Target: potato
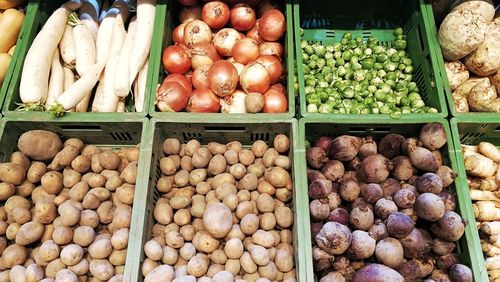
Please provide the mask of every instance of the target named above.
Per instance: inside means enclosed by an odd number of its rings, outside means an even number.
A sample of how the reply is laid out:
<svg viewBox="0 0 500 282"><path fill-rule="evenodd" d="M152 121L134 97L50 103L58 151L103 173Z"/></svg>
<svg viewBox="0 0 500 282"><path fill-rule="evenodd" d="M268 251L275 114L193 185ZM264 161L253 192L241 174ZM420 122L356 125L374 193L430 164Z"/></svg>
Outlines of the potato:
<svg viewBox="0 0 500 282"><path fill-rule="evenodd" d="M73 242L79 245L79 246L86 247L90 245L94 240L96 235L94 230L92 227L88 226L79 226L74 230L73 237Z"/></svg>
<svg viewBox="0 0 500 282"><path fill-rule="evenodd" d="M280 188L282 189L276 189L275 196L278 200L284 203L287 202L291 201L293 194L289 189L285 188Z"/></svg>
<svg viewBox="0 0 500 282"><path fill-rule="evenodd" d="M16 187L12 184L5 182L1 182L0 185L0 199L1 201L5 201L16 193Z"/></svg>
<svg viewBox="0 0 500 282"><path fill-rule="evenodd" d="M190 243L186 243L179 251L180 256L185 260L189 261L196 253L196 249L194 245Z"/></svg>
<svg viewBox="0 0 500 282"><path fill-rule="evenodd" d="M267 168L274 166L274 163L277 156L279 156L279 153L273 148L269 148L265 153L263 157L263 165Z"/></svg>
<svg viewBox="0 0 500 282"><path fill-rule="evenodd" d="M57 216L57 209L54 203L47 200L42 200L36 202L35 206L34 219L39 222L43 224L48 224L52 223Z"/></svg>
<svg viewBox="0 0 500 282"><path fill-rule="evenodd" d="M192 163L195 168L202 168L206 167L209 163L212 157L212 155L208 149L206 148L200 148L196 150L192 157Z"/></svg>
<svg viewBox="0 0 500 282"><path fill-rule="evenodd" d="M289 137L283 134L279 134L274 138L273 143L273 145L275 150L280 153L285 153L289 151L290 147L290 142Z"/></svg>
<svg viewBox="0 0 500 282"><path fill-rule="evenodd" d="M10 275L10 271L11 270L7 269L3 271L0 271L0 282L9 282L11 281L9 275ZM211 280L209 281L211 282Z"/></svg>
<svg viewBox="0 0 500 282"><path fill-rule="evenodd" d="M155 220L161 224L166 225L172 222L173 218L173 210L169 203L165 201L158 201L158 202L155 207L153 212Z"/></svg>
<svg viewBox="0 0 500 282"><path fill-rule="evenodd" d="M208 205L203 214L203 221L205 228L210 234L216 238L223 238L228 234L232 227L232 219L231 210L225 205L221 203L215 203L217 204Z"/></svg>
<svg viewBox="0 0 500 282"><path fill-rule="evenodd" d="M258 230L252 235L252 239L253 243L264 247L267 248L269 248L273 246L275 242L274 236L270 233L272 232L267 232L263 230Z"/></svg>
<svg viewBox="0 0 500 282"><path fill-rule="evenodd" d="M65 167L70 165L73 160L79 155L79 149L73 146L66 146L59 152L56 155L50 164L47 166L48 170L53 170L55 171L60 170Z"/></svg>
<svg viewBox="0 0 500 282"><path fill-rule="evenodd" d="M15 207L24 207L29 209L31 208L31 204L30 201L29 201L23 197L22 197L15 195L10 197L9 197L4 204L5 212L8 214L10 214Z"/></svg>
<svg viewBox="0 0 500 282"><path fill-rule="evenodd" d="M486 76L491 75L497 72L500 67L500 20L495 22L491 22L487 27L483 42L476 49L466 56L464 62L468 69L474 73L480 76Z"/></svg>
<svg viewBox="0 0 500 282"><path fill-rule="evenodd" d="M157 261L161 260L163 256L163 250L161 246L157 241L153 240L148 240L144 246L144 251L147 257L152 260Z"/></svg>
<svg viewBox="0 0 500 282"><path fill-rule="evenodd" d="M38 222L32 221L22 225L19 229L16 235L16 239L15 240L17 245L28 245L39 240L42 236L44 232L45 228L43 224L42 224Z"/></svg>
<svg viewBox="0 0 500 282"><path fill-rule="evenodd" d="M221 185L225 183L235 184L235 180L234 178L231 174L227 173L221 173L223 174L216 175L212 180L210 183L210 184L214 190L215 189Z"/></svg>
<svg viewBox="0 0 500 282"><path fill-rule="evenodd" d="M211 236L207 231L198 231L195 235L192 241L193 244L196 248L199 251L207 253L211 253L215 251L219 246L220 245L220 241Z"/></svg>
<svg viewBox="0 0 500 282"><path fill-rule="evenodd" d="M226 160L227 164L232 165L236 164L238 161L238 152L237 152L233 150L227 150L224 154L224 156Z"/></svg>
<svg viewBox="0 0 500 282"><path fill-rule="evenodd" d="M129 163L121 173L121 175L120 175L127 183L132 184L136 184L137 168L138 163L135 161L130 163Z"/></svg>
<svg viewBox="0 0 500 282"><path fill-rule="evenodd" d="M229 259L238 259L242 256L244 249L243 244L240 239L236 238L232 238L226 242L225 247L224 245L224 250L226 254Z"/></svg>
<svg viewBox="0 0 500 282"><path fill-rule="evenodd" d="M179 170L174 176L174 182L177 188L178 187L184 187L188 185L190 183L189 178L190 174L188 171L184 170Z"/></svg>
<svg viewBox="0 0 500 282"><path fill-rule="evenodd" d="M247 172L247 170L245 166L239 163L233 165L229 168L229 172L235 179L239 180L245 176Z"/></svg>
<svg viewBox="0 0 500 282"><path fill-rule="evenodd" d="M115 192L115 196L117 200L121 203L129 205L132 205L133 203L135 190L135 186L130 184L123 184L122 186L117 188ZM104 189L108 192L110 190Z"/></svg>
<svg viewBox="0 0 500 282"><path fill-rule="evenodd" d="M0 181L10 183L15 185L19 185L23 183L25 179L26 175L26 172L23 167L17 164L11 163L0 163Z"/></svg>
<svg viewBox="0 0 500 282"><path fill-rule="evenodd" d="M88 192L90 188L87 182L83 182L81 181L77 183L70 189L69 194L70 198L75 201L82 201Z"/></svg>
<svg viewBox="0 0 500 282"><path fill-rule="evenodd" d="M70 266L75 265L80 262L83 257L84 253L83 249L79 245L73 244L72 244L65 246L61 251L60 256L61 260L65 265Z"/></svg>
<svg viewBox="0 0 500 282"><path fill-rule="evenodd" d="M55 277L55 281L68 282L78 282L79 280L77 276L71 271L67 269L62 269L57 272Z"/></svg>
<svg viewBox="0 0 500 282"><path fill-rule="evenodd" d="M96 154L100 154L101 153L101 149L94 145L86 145L82 150L81 155L86 156L91 156Z"/></svg>
<svg viewBox="0 0 500 282"><path fill-rule="evenodd" d="M99 162L102 166L105 169L114 170L118 169L121 163L121 158L114 151L110 150L106 150L99 154Z"/></svg>
<svg viewBox="0 0 500 282"><path fill-rule="evenodd" d="M212 175L217 175L222 173L226 171L227 162L223 155L219 155L221 154L213 156L208 165L208 172Z"/></svg>
<svg viewBox="0 0 500 282"><path fill-rule="evenodd" d="M218 264L211 264L208 269L206 275L206 276L211 277L212 277L217 273L225 270L225 269L224 265Z"/></svg>
<svg viewBox="0 0 500 282"><path fill-rule="evenodd" d="M172 176L162 176L158 181L156 187L158 191L163 193L167 193L171 190L173 182L173 180L174 180Z"/></svg>
<svg viewBox="0 0 500 282"><path fill-rule="evenodd" d="M114 249L119 250L125 249L126 248L128 244L129 235L129 231L127 228L123 228L116 231L115 232L112 236L111 239L111 243Z"/></svg>
<svg viewBox="0 0 500 282"><path fill-rule="evenodd" d="M63 183L63 178L61 173L54 171L48 171L41 179L41 185L42 187L47 193L52 194L57 194L61 192L64 186Z"/></svg>
<svg viewBox="0 0 500 282"><path fill-rule="evenodd" d="M235 211L239 203L238 198L236 194L231 194L227 196L226 196L223 201L223 205L224 203L231 211Z"/></svg>
<svg viewBox="0 0 500 282"><path fill-rule="evenodd" d="M87 156L79 155L81 156L77 156L71 163L71 168L75 171L81 173L86 173L90 170L91 166L91 157Z"/></svg>
<svg viewBox="0 0 500 282"><path fill-rule="evenodd" d="M241 270L241 266L239 262L239 260L232 259L228 259L224 267L226 272L227 271L228 271L232 273L233 275L237 275L240 271Z"/></svg>
<svg viewBox="0 0 500 282"><path fill-rule="evenodd" d="M187 209L180 209L179 211L178 209L174 215L174 221L177 225L181 226L189 224L191 221L191 215L189 210Z"/></svg>
<svg viewBox="0 0 500 282"><path fill-rule="evenodd" d="M175 138L168 138L164 140L163 145L163 150L165 154L170 155L177 155L179 154L181 145L179 140Z"/></svg>
<svg viewBox="0 0 500 282"><path fill-rule="evenodd" d="M110 191L114 191L124 183L123 179L118 175L113 175L115 176L108 177L104 186L104 187Z"/></svg>
<svg viewBox="0 0 500 282"><path fill-rule="evenodd" d="M43 279L44 277L44 272L42 268L39 265L35 264L31 264L26 267L25 276L26 274L26 282L30 282L39 281Z"/></svg>
<svg viewBox="0 0 500 282"><path fill-rule="evenodd" d="M100 259L94 259L90 261L89 268L91 274L98 279L102 281L103 281L110 279L113 275L114 277L114 269L112 265L106 260Z"/></svg>
<svg viewBox="0 0 500 282"><path fill-rule="evenodd" d="M15 222L21 225L26 223L30 221L31 219L31 214L30 210L29 210L24 207L15 207L9 215L10 219Z"/></svg>
<svg viewBox="0 0 500 282"><path fill-rule="evenodd" d="M58 152L62 149L62 143L59 137L54 133L49 131L41 130L32 130L22 134L18 140L18 147L20 151L32 159L39 161L44 161L48 160L53 159Z"/></svg>
<svg viewBox="0 0 500 282"><path fill-rule="evenodd" d="M127 250L125 249L123 250L113 250L108 259L111 264L115 266L125 265Z"/></svg>
<svg viewBox="0 0 500 282"><path fill-rule="evenodd" d="M173 248L177 248L175 249L181 248L184 244L184 240L178 231L167 231L165 235L165 241L167 245Z"/></svg>
<svg viewBox="0 0 500 282"><path fill-rule="evenodd" d="M5 234L8 240L15 240L16 237L21 225L17 223L11 223L7 228Z"/></svg>
<svg viewBox="0 0 500 282"><path fill-rule="evenodd" d="M97 213L99 217L99 221L103 224L110 224L113 219L115 208L114 204L110 201L106 201L99 205L98 210L97 208Z"/></svg>
<svg viewBox="0 0 500 282"><path fill-rule="evenodd" d="M197 193L201 195L206 195L212 188L210 184L206 182L201 182L196 185L196 193Z"/></svg>
<svg viewBox="0 0 500 282"><path fill-rule="evenodd" d="M161 261L163 264L173 265L177 262L179 258L179 254L177 250L173 248L168 246L164 246L162 250L162 254ZM183 247L183 249L185 245L186 246L185 244Z"/></svg>
<svg viewBox="0 0 500 282"><path fill-rule="evenodd" d="M26 172L29 168L31 163L30 162L29 158L21 152L17 151L13 153L12 153L9 160L12 163L17 164L24 168Z"/></svg>
<svg viewBox="0 0 500 282"><path fill-rule="evenodd" d="M258 179L256 175L254 174L247 174L240 180L238 184L238 188L242 190L247 190L252 191L256 189L257 189L258 181Z"/></svg>
<svg viewBox="0 0 500 282"><path fill-rule="evenodd" d="M251 235L256 232L259 226L259 218L254 214L247 214L241 219L240 223L240 227L242 232L247 235Z"/></svg>
<svg viewBox="0 0 500 282"><path fill-rule="evenodd" d="M204 275L207 271L209 266L209 261L208 256L204 254L199 253L190 259L187 265L187 273L196 277L200 277Z"/></svg>
<svg viewBox="0 0 500 282"><path fill-rule="evenodd" d="M10 271L9 275L10 281L15 282L22 282L26 281L26 275L25 271L26 271L25 267L19 265L15 265Z"/></svg>
<svg viewBox="0 0 500 282"><path fill-rule="evenodd" d="M194 166L192 164L192 158L189 156L183 156L181 159L180 166L182 170L187 170L185 171L191 172L194 168Z"/></svg>
<svg viewBox="0 0 500 282"><path fill-rule="evenodd" d="M105 184L107 180L105 176L100 174L94 173L88 173L84 175L81 180L83 181L87 181L90 187L94 188L99 187L103 187Z"/></svg>
<svg viewBox="0 0 500 282"><path fill-rule="evenodd" d="M79 276L84 275L89 271L89 263L87 259L83 258L80 262L72 266L69 266L68 269L72 271L74 273Z"/></svg>
<svg viewBox="0 0 500 282"><path fill-rule="evenodd" d="M269 279L271 281L275 280L278 274L278 270L274 262L270 261L267 265L263 266L260 266L258 270L259 274L261 277Z"/></svg>
<svg viewBox="0 0 500 282"><path fill-rule="evenodd" d="M294 217L293 213L291 209L287 207L277 207L275 211L275 215L277 222L282 228L286 228L290 227L293 223Z"/></svg>
<svg viewBox="0 0 500 282"><path fill-rule="evenodd" d="M99 239L96 238L92 244L88 247L88 253L93 257L91 258L99 259L103 259L108 257L111 253L113 249L110 239L107 238Z"/></svg>
<svg viewBox="0 0 500 282"><path fill-rule="evenodd" d="M99 158L99 154L95 154L91 156L91 170L95 173L99 173L103 171L104 169L104 168L100 163Z"/></svg>
<svg viewBox="0 0 500 282"><path fill-rule="evenodd" d="M168 265L160 265L162 266L158 266L153 269L145 276L144 281L145 282L153 282L160 281L171 282L174 278L174 271L172 267Z"/></svg>
<svg viewBox="0 0 500 282"><path fill-rule="evenodd" d="M191 197L187 196L176 196L172 198L169 203L172 208L175 209L182 209L188 207L191 203L192 200Z"/></svg>
<svg viewBox="0 0 500 282"><path fill-rule="evenodd" d="M240 258L240 264L244 271L248 273L252 273L256 272L258 268L254 261L253 260L249 252L245 251Z"/></svg>
<svg viewBox="0 0 500 282"><path fill-rule="evenodd" d="M250 245L249 250L251 256L254 262L259 266L263 266L268 264L270 260L270 256L268 250L261 246L257 245Z"/></svg>
<svg viewBox="0 0 500 282"><path fill-rule="evenodd" d="M21 185L17 186L17 194L23 197L27 197L31 196L32 192L35 188L35 185L30 182L27 180L25 180Z"/></svg>
<svg viewBox="0 0 500 282"><path fill-rule="evenodd" d="M22 265L26 260L28 255L27 251L25 247L17 244L12 244L5 248L5 249L2 254L3 263L7 268L11 268L16 265Z"/></svg>
<svg viewBox="0 0 500 282"><path fill-rule="evenodd" d="M287 272L292 270L294 265L293 258L293 254L288 251L287 249L278 247L274 261L276 265L276 266L280 272Z"/></svg>
<svg viewBox="0 0 500 282"><path fill-rule="evenodd" d="M53 233L52 238L55 243L59 245L65 245L71 242L71 241L73 237L73 232L71 228L64 226L59 226L57 227L56 227Z"/></svg>
<svg viewBox="0 0 500 282"><path fill-rule="evenodd" d="M270 195L263 193L265 194L260 194L257 200L257 207L260 213L269 213L274 211L274 200Z"/></svg>
<svg viewBox="0 0 500 282"><path fill-rule="evenodd" d="M48 241L43 242L41 246L40 247L39 255L42 260L50 262L51 261L59 257L60 252L60 248L59 247L55 242L51 240L46 240Z"/></svg>
<svg viewBox="0 0 500 282"><path fill-rule="evenodd" d="M178 278L176 278L171 282L195 282L197 281L196 277L195 277L191 275L187 276L175 276Z"/></svg>
<svg viewBox="0 0 500 282"><path fill-rule="evenodd" d="M99 217L97 213L95 211L91 210L83 210L81 213L79 224L81 226L89 226L93 228L95 228L98 226L99 222Z"/></svg>
<svg viewBox="0 0 500 282"><path fill-rule="evenodd" d="M255 156L255 157L260 158L262 158L264 154L267 151L268 147L268 146L265 141L259 140L253 143L251 147L251 150Z"/></svg>
<svg viewBox="0 0 500 282"><path fill-rule="evenodd" d="M175 174L175 171L176 173L178 167L177 167L173 158L171 157L164 157L160 159L160 168L163 174L167 175L168 176Z"/></svg>
<svg viewBox="0 0 500 282"><path fill-rule="evenodd" d="M45 163L41 162L33 161L27 172L26 179L32 183L39 183L42 177L46 172L47 170Z"/></svg>
<svg viewBox="0 0 500 282"><path fill-rule="evenodd" d="M215 155L219 154L223 155L227 150L226 146L222 144L215 142L209 142L207 146L207 147L212 154Z"/></svg>
<svg viewBox="0 0 500 282"><path fill-rule="evenodd" d="M67 201L58 207L58 212L60 216L61 221L64 226L72 226L78 223L80 219L80 214L81 210L76 207L71 201Z"/></svg>

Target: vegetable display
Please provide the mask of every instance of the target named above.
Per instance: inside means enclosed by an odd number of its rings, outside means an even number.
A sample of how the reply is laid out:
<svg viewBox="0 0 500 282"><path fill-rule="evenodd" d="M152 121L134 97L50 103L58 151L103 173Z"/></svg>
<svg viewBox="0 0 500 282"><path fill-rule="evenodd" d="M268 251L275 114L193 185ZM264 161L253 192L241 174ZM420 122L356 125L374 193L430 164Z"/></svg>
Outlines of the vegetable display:
<svg viewBox="0 0 500 282"><path fill-rule="evenodd" d="M401 114L420 113L436 113L437 109L426 106L420 94L419 89L413 78L413 62L406 51L407 41L402 28L396 28L394 32L395 40L389 43L390 48L374 37L370 37L366 42L359 36L354 37L350 32L346 32L340 41L326 45L319 42L310 42L302 40L301 44L304 79L304 93L308 113L374 114L390 114L395 117Z"/></svg>
<svg viewBox="0 0 500 282"><path fill-rule="evenodd" d="M500 91L500 18L495 16L495 8L491 0L484 1L464 1L452 7L450 13L446 15L440 26L438 36L439 42L445 61L445 68L449 83L455 108L458 113L471 112L500 112L500 99L497 95Z"/></svg>
<svg viewBox="0 0 500 282"><path fill-rule="evenodd" d="M146 82L147 64L152 40L156 1L152 0L137 0L136 15L129 12L129 0L117 0L109 7L99 6L98 1L70 1L64 4L53 13L36 36L26 55L22 71L19 91L22 102L17 110L46 110L55 116L60 116L67 112L106 112L143 111ZM130 92L134 92L132 97L134 106L126 108L125 101Z"/></svg>
<svg viewBox="0 0 500 282"><path fill-rule="evenodd" d="M19 5L24 1L7 1L11 3L0 3L0 32L2 35L0 38L0 88L5 78L16 46L17 41L23 22L24 18L24 14L22 10L15 9Z"/></svg>
<svg viewBox="0 0 500 282"><path fill-rule="evenodd" d="M156 108L162 112L231 113L283 113L288 111L287 91L284 86L283 49L283 38L286 27L286 18L273 1L255 1L248 3L228 4L222 1L207 1L201 6L196 5L196 1L188 1L188 6L183 6L179 15L180 24L172 30L173 45L165 47L162 56L162 64L167 75L157 90L155 102ZM183 82L183 87L179 87L179 82ZM184 5L185 1L177 1ZM183 79L179 75L188 78Z"/></svg>
<svg viewBox="0 0 500 282"><path fill-rule="evenodd" d="M495 281L500 278L500 266L498 262L500 261L500 247L498 239L500 234L500 210L498 206L500 199L498 192L500 181L500 171L499 167L500 157L500 151L495 145L488 142L480 142L477 146L467 145L462 145L462 152L464 159L465 170L467 174L470 197L473 202L473 208L476 219L481 240L481 245L485 258L486 267L491 281Z"/></svg>
<svg viewBox="0 0 500 282"><path fill-rule="evenodd" d="M457 242L464 234L466 222L454 211L456 207L455 195L448 189L456 176L452 169L445 165L440 151L447 142L446 132L440 123L428 123L421 128L418 138L406 137L392 132L376 142L371 136L363 137L342 135L335 138L321 137L306 151L308 187L312 240L312 256L317 281L418 281L428 279L439 281L473 281L471 270L467 266L459 264L458 256L454 251Z"/></svg>
<svg viewBox="0 0 500 282"><path fill-rule="evenodd" d="M139 147L133 147L116 150L101 148L94 145L85 145L81 140L74 138L68 139L63 142L57 134L43 130L31 130L20 135L17 146L19 150L11 154L8 162L0 163L0 281L62 281L122 281L126 258L136 179Z"/></svg>
<svg viewBox="0 0 500 282"><path fill-rule="evenodd" d="M197 140L191 140L184 144L174 138L165 139L162 146L164 155L159 162L161 177L157 180L156 187L159 197L153 210L154 222L151 239L144 244L145 259L142 264L142 272L145 281L282 281L292 282L296 281L295 264L294 235L292 231L294 222L294 212L292 207L293 187L290 171L292 163L289 157L290 141L287 136L279 133L269 145L264 141L256 141L248 148L237 141L230 142L226 144L211 142L204 146Z"/></svg>

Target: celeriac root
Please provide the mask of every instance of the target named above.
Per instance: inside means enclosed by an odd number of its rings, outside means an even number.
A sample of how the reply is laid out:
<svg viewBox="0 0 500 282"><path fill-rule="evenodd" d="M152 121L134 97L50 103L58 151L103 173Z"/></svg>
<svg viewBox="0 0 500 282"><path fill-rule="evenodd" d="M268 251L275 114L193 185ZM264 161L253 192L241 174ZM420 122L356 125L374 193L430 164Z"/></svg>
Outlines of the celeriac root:
<svg viewBox="0 0 500 282"><path fill-rule="evenodd" d="M493 201L479 201L475 203L474 202L473 207L474 213L477 220L482 221L493 221L500 220L500 209L498 209Z"/></svg>

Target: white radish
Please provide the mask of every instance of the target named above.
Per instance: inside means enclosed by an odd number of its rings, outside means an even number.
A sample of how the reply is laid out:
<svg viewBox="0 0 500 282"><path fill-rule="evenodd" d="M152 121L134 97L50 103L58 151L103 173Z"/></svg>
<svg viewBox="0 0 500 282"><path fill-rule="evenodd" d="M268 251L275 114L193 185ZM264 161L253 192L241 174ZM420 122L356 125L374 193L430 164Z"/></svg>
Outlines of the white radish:
<svg viewBox="0 0 500 282"><path fill-rule="evenodd" d="M135 96L135 108L136 112L143 112L144 110L144 103L146 88L147 76L149 64L149 60L147 60L138 75L135 84L136 87L134 92Z"/></svg>
<svg viewBox="0 0 500 282"><path fill-rule="evenodd" d="M56 48L52 59L48 89L48 95L46 103L47 106L51 106L55 101L59 95L64 92L64 71L60 61L60 54L58 48Z"/></svg>
<svg viewBox="0 0 500 282"><path fill-rule="evenodd" d="M88 107L90 100L90 99L92 96L92 90L90 90L84 98L83 100L78 103L75 109L76 112L87 112Z"/></svg>
<svg viewBox="0 0 500 282"><path fill-rule="evenodd" d="M64 32L67 20L71 10L70 9L78 8L82 4L78 1L70 1L59 8L48 18L45 24L35 38L25 58L21 77L20 88L20 98L23 103L35 103L39 102L44 103L46 100L48 92L48 87L49 73L54 52L60 41Z"/></svg>
<svg viewBox="0 0 500 282"><path fill-rule="evenodd" d="M137 0L137 28L138 32L134 42L134 46L130 58L129 66L130 70L129 79L129 86L126 92L123 88L116 95L128 95L129 90L139 71L141 69L149 55L153 32L156 7L156 0Z"/></svg>
<svg viewBox="0 0 500 282"><path fill-rule="evenodd" d="M114 84L115 94L119 97L123 97L128 95L130 86L129 77L130 71L129 66L129 62L137 32L137 22L135 16L131 21L129 25L127 35L124 43L119 55L119 60L117 69L115 75Z"/></svg>
<svg viewBox="0 0 500 282"><path fill-rule="evenodd" d="M52 113L57 116L62 115L66 111L76 107L78 103L83 100L86 96L95 86L104 67L104 63L98 62L74 83L63 93L58 97L55 105L48 110Z"/></svg>
<svg viewBox="0 0 500 282"><path fill-rule="evenodd" d="M120 49L121 49L127 33L125 29L124 24L119 14L114 27L110 56L107 61L103 77L99 85L103 84L103 88L99 95L96 94L93 102L92 109L93 112L116 112L119 99L115 94L113 86L113 82L118 64Z"/></svg>
<svg viewBox="0 0 500 282"><path fill-rule="evenodd" d="M74 66L76 61L76 48L73 36L73 28L71 25L67 24L60 42L59 43L60 54L65 64L70 66Z"/></svg>
<svg viewBox="0 0 500 282"><path fill-rule="evenodd" d="M96 63L96 47L91 33L87 26L83 25L80 21L75 14L70 15L71 22L74 26L73 31L76 49L76 69L77 73L81 76Z"/></svg>
<svg viewBox="0 0 500 282"><path fill-rule="evenodd" d="M72 87L71 86L75 81L75 76L72 69L70 67L66 66L63 67L64 77L64 85L63 83L64 90L65 92L68 88ZM62 93L63 92L59 93L62 94Z"/></svg>
<svg viewBox="0 0 500 282"><path fill-rule="evenodd" d="M83 25L87 26L87 27L90 31L93 37L94 41L96 40L99 27L98 19L99 5L98 1L94 0L84 0L82 6L79 10L79 17Z"/></svg>
<svg viewBox="0 0 500 282"><path fill-rule="evenodd" d="M105 64L109 56L112 37L115 22L119 13L122 13L122 17L123 21L126 21L128 14L128 10L124 1L122 0L118 0L109 10L100 25L97 36L96 44L97 58L97 62Z"/></svg>
<svg viewBox="0 0 500 282"><path fill-rule="evenodd" d="M125 99L120 99L118 103L117 110L117 112L125 112Z"/></svg>

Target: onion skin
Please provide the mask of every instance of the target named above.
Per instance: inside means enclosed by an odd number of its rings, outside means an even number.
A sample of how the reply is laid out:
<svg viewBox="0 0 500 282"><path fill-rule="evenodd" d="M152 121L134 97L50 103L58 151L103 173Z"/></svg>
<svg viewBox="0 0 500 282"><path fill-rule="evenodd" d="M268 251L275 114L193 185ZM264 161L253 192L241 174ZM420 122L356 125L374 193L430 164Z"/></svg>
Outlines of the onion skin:
<svg viewBox="0 0 500 282"><path fill-rule="evenodd" d="M264 95L265 102L263 110L264 113L283 113L287 112L288 106L287 102L287 97L283 94L280 92L273 89L269 89Z"/></svg>
<svg viewBox="0 0 500 282"><path fill-rule="evenodd" d="M283 73L283 68L281 64L281 62L277 57L269 55L265 55L257 58L256 61L257 62L263 65L268 71L270 75L271 79L271 84L277 83L280 79Z"/></svg>
<svg viewBox="0 0 500 282"><path fill-rule="evenodd" d="M259 47L259 51L261 56L266 55L273 55L280 59L281 60L283 56L283 46L278 42L263 42Z"/></svg>
<svg viewBox="0 0 500 282"><path fill-rule="evenodd" d="M266 68L260 64L256 63L251 64L246 66L242 72L240 76L240 84L245 92L250 93L248 92L252 92L265 93L269 89L271 80L270 75Z"/></svg>
<svg viewBox="0 0 500 282"><path fill-rule="evenodd" d="M168 73L186 74L191 68L191 59L187 50L179 45L173 45L168 47L163 51L162 58L162 62L165 69Z"/></svg>
<svg viewBox="0 0 500 282"><path fill-rule="evenodd" d="M229 20L230 16L230 10L228 6L224 3L220 1L212 1L207 3L203 6L201 14L202 20L208 24L211 28L216 29L221 28L225 26Z"/></svg>
<svg viewBox="0 0 500 282"><path fill-rule="evenodd" d="M192 95L188 102L187 109L188 112L209 113L215 113L219 112L220 108L220 104L219 99L210 89L198 89L193 91Z"/></svg>
<svg viewBox="0 0 500 282"><path fill-rule="evenodd" d="M177 82L173 81L168 81L170 82L163 83L158 89L155 103L161 111L176 112L183 111L186 107L189 99L189 95L183 85Z"/></svg>
<svg viewBox="0 0 500 282"><path fill-rule="evenodd" d="M265 12L260 19L259 24L259 33L262 38L266 41L278 41L284 34L286 27L286 20L283 14L279 10L275 9L272 9Z"/></svg>
<svg viewBox="0 0 500 282"><path fill-rule="evenodd" d="M259 54L259 48L257 43L252 39L248 38L244 38L237 41L234 45L232 49L232 55L236 62L246 65L254 61L258 58Z"/></svg>
<svg viewBox="0 0 500 282"><path fill-rule="evenodd" d="M254 10L250 7L244 4L239 4L231 9L230 18L231 25L237 30L242 31L246 31L250 29L255 25L256 21L256 15Z"/></svg>
<svg viewBox="0 0 500 282"><path fill-rule="evenodd" d="M246 33L246 37L249 38L253 39L257 44L261 45L264 41L260 36L258 30L258 20L257 23ZM259 49L260 51L260 48Z"/></svg>
<svg viewBox="0 0 500 282"><path fill-rule="evenodd" d="M192 67L195 71L198 68L206 65L211 66L214 62L219 60L220 58L213 44L207 43L197 43L192 45L190 50L191 52L191 59Z"/></svg>
<svg viewBox="0 0 500 282"><path fill-rule="evenodd" d="M177 3L178 1L181 5L186 6L192 6L197 4L198 0L177 0Z"/></svg>
<svg viewBox="0 0 500 282"><path fill-rule="evenodd" d="M236 69L233 64L227 61L216 61L211 67L209 71L208 76L210 88L217 96L221 97L225 97L231 95L235 90L237 86L237 82L238 74Z"/></svg>
<svg viewBox="0 0 500 282"><path fill-rule="evenodd" d="M186 23L182 23L173 30L172 34L172 38L175 44L182 44L184 41L184 30Z"/></svg>
<svg viewBox="0 0 500 282"><path fill-rule="evenodd" d="M209 89L208 74L209 68L210 70L210 66L206 65L206 66L199 67L195 69L192 75L192 84L195 90L196 89Z"/></svg>
<svg viewBox="0 0 500 282"><path fill-rule="evenodd" d="M232 50L236 42L242 38L239 32L234 29L230 28L226 28L222 29L216 33L213 39L213 43L218 53L223 56L232 56Z"/></svg>
<svg viewBox="0 0 500 282"><path fill-rule="evenodd" d="M212 32L209 26L204 22L200 20L194 20L187 23L184 30L184 42L187 46L191 46L197 43L211 43L212 39Z"/></svg>
<svg viewBox="0 0 500 282"><path fill-rule="evenodd" d="M183 75L177 74L171 74L167 76L162 83L162 84L170 81L174 81L180 83L184 88L187 92L190 97L192 92L192 87L191 83L187 77Z"/></svg>
<svg viewBox="0 0 500 282"><path fill-rule="evenodd" d="M187 23L194 20L198 20L201 19L201 7L199 6L195 6L196 2L195 2L191 0L187 0L186 2L192 2L191 5L185 5L183 6L188 6L190 7L185 7L181 9L179 16L179 19L181 23Z"/></svg>

